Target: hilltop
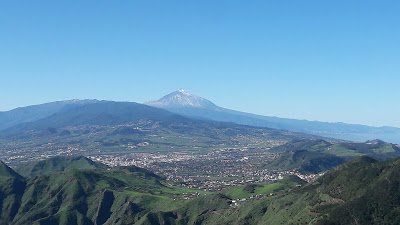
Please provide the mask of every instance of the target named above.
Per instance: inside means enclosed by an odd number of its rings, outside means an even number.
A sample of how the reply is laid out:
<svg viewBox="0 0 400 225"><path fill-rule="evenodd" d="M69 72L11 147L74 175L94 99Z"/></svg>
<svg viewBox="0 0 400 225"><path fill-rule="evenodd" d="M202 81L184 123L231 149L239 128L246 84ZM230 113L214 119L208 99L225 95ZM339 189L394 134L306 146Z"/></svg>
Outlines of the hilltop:
<svg viewBox="0 0 400 225"><path fill-rule="evenodd" d="M19 180L10 177L6 182L0 182L0 207L5 210L0 211L0 224L25 224L34 222L40 224L125 224L142 223L139 221L151 221L150 213L154 212L161 213L179 206L183 200L173 201L184 193L195 193L195 191L186 188L174 187L158 176L148 171L133 166L109 169L100 168L95 170L91 169L77 169L73 163L66 164L70 159L60 157L54 160L50 159L45 163L54 162L53 168L59 168L66 165L65 171L48 173L23 180Z"/></svg>
<svg viewBox="0 0 400 225"><path fill-rule="evenodd" d="M0 177L7 178L14 178L21 179L22 177L22 176L13 170L1 161L0 162Z"/></svg>
<svg viewBox="0 0 400 225"><path fill-rule="evenodd" d="M290 170L296 170L302 173L317 173L325 171L343 163L344 162L359 156L368 156L378 160L385 160L393 158L400 157L400 149L395 145L378 140L368 141L364 143L346 142L333 142L333 143L320 139L316 139L314 140L295 140L279 146L272 148L271 151L276 153L280 156L275 160L266 164L265 168L281 171Z"/></svg>
<svg viewBox="0 0 400 225"><path fill-rule="evenodd" d="M101 169L108 168L107 166L97 162L93 162L92 160L82 156L66 156L62 157L60 156L58 157L53 157L49 159L36 162L29 162L21 165L15 169L18 173L26 177L31 177L48 174L62 172L66 170L77 169Z"/></svg>
<svg viewBox="0 0 400 225"><path fill-rule="evenodd" d="M192 94L183 89L179 90L171 93L163 97L157 101L155 101L144 103L147 105L153 106L161 108L178 108L187 107L191 108L191 107L200 109L202 108L215 109L219 108L215 104L208 100L198 96Z"/></svg>
<svg viewBox="0 0 400 225"><path fill-rule="evenodd" d="M297 151L304 150L311 151L317 153L321 153L328 154L348 159L358 156L366 155L374 158L378 160L383 160L393 158L400 157L400 148L393 144L384 142L380 140L368 141L363 143L351 142L342 142L332 143L325 140L318 139L314 140L308 140L304 139L302 140L295 140L287 143L283 145L272 148L271 150L276 152L291 151Z"/></svg>
<svg viewBox="0 0 400 225"><path fill-rule="evenodd" d="M324 153L320 153L304 150L298 150L296 151L288 151L281 154L279 158L272 162L265 165L265 168L283 171L288 170L295 170L301 173L306 174L314 174L322 172L330 169L347 161L343 158L330 154Z"/></svg>

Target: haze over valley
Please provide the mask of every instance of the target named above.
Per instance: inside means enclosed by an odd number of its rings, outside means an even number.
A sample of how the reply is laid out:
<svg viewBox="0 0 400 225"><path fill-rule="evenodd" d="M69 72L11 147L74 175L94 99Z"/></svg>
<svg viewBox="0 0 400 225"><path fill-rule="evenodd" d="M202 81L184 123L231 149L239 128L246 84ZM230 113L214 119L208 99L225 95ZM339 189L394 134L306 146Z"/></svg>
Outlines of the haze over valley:
<svg viewBox="0 0 400 225"><path fill-rule="evenodd" d="M379 140L356 142L334 138L338 135L338 124L326 124L319 122L300 121L252 115L218 107L210 101L194 95L182 89L161 98L159 101L142 104L130 102L118 102L99 100L73 100L54 102L33 106L24 107L2 113L0 137L1 143L1 160L14 168L23 164L57 156L83 155L112 167L133 165L148 169L175 182L182 182L182 186L213 191L218 191L230 186L274 181L286 174L296 174L306 180L313 180L316 175L357 156L367 155L378 160L383 160L400 156L400 150L397 145ZM305 133L297 123L308 123L316 129ZM337 131L329 133L332 137L314 135L327 128ZM340 134L352 137L345 128L359 127L359 125L345 125ZM276 129L285 126L292 129ZM367 129L380 129L371 127L363 126ZM320 128L319 124L325 125Z"/></svg>

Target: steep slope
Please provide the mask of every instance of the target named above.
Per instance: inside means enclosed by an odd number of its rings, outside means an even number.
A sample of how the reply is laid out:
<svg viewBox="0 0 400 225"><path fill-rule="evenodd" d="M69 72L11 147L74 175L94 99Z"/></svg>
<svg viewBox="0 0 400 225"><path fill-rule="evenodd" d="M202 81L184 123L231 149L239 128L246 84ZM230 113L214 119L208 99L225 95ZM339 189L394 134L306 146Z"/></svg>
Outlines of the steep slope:
<svg viewBox="0 0 400 225"><path fill-rule="evenodd" d="M329 194L331 197L344 200L344 204L333 205L327 208L317 209L322 212L329 210L327 218L322 219L320 224L399 224L400 220L399 211L400 207L399 203L400 197L400 159L377 163L372 160L367 158L362 158L359 160L343 166L338 170L333 171L320 179L321 186L320 190L324 193Z"/></svg>
<svg viewBox="0 0 400 225"><path fill-rule="evenodd" d="M97 100L69 100L65 101L60 101L30 106L17 108L9 111L0 112L0 130L5 129L12 126L23 123L36 121L46 117L61 110L66 107L78 105L82 105L97 102Z"/></svg>
<svg viewBox="0 0 400 225"><path fill-rule="evenodd" d="M156 175L146 170L132 166L104 170L100 169L96 170L78 169L68 168L64 172L38 176L24 180L20 180L13 178L8 178L0 183L0 224L81 224L135 224L152 217L151 212L162 213L177 207L183 203L182 199L174 200L174 198L180 197L182 192L195 192L185 188L178 188L162 184L166 182ZM56 168L61 167L55 164ZM174 215L170 213L166 215Z"/></svg>
<svg viewBox="0 0 400 225"><path fill-rule="evenodd" d="M22 178L21 175L20 175L5 164L1 161L0 162L0 176L3 177L11 178L15 178L19 179Z"/></svg>
<svg viewBox="0 0 400 225"><path fill-rule="evenodd" d="M285 190L272 197L244 201L237 207L223 207L210 211L206 210L199 214L191 224L322 224L398 224L400 220L398 211L400 207L400 175L400 159L392 160L378 163L374 159L364 156L348 162L332 170L313 183L300 187Z"/></svg>
<svg viewBox="0 0 400 225"><path fill-rule="evenodd" d="M21 198L24 192L25 186L25 181L22 176L17 173L1 161L0 162L0 224L3 225L9 224L13 219L18 212L18 210L21 205Z"/></svg>
<svg viewBox="0 0 400 225"><path fill-rule="evenodd" d="M287 183L287 187L268 195L238 201L229 197L249 197L239 196L234 192L208 194L188 200L182 199L182 192L193 192L193 190L174 187L149 172L134 168L117 168L109 170L67 170L61 173L34 177L24 180L9 177L0 183L0 224L167 224L399 224L400 194L400 159L379 162L369 157L363 156L345 163L333 169L313 183L307 184L293 176L279 182ZM260 191L257 186L249 185L240 190L245 194L251 194Z"/></svg>
<svg viewBox="0 0 400 225"><path fill-rule="evenodd" d="M127 202L130 197L127 191L122 190L125 187L129 187L131 182L139 184L135 188L147 189L150 191L163 185L154 185L152 179L142 178L134 174L120 173L117 171L113 173L89 171L70 170L67 172L45 176L40 176L27 181L25 190L22 196L18 212L11 221L6 221L12 224L26 224L30 221L35 221L40 224L105 224L108 220L108 224L114 224L118 218L115 214L121 213L135 216L134 215L143 210L136 204L132 200ZM129 220L131 224L135 218L130 218L126 216L120 220ZM126 176L127 183L116 177ZM109 218L114 214L115 218Z"/></svg>
<svg viewBox="0 0 400 225"><path fill-rule="evenodd" d="M26 177L30 177L48 174L53 173L57 173L62 172L66 170L77 169L104 169L108 167L100 163L94 162L92 160L82 156L63 156L65 157L58 156L60 157L55 157L45 160L37 162L30 162L23 164L16 168L16 171L20 174Z"/></svg>
<svg viewBox="0 0 400 225"><path fill-rule="evenodd" d="M344 158L329 154L324 153L320 153L304 150L300 150L296 151L292 151L284 152L279 158L268 164L265 167L269 169L279 170L283 171L288 170L296 170L302 173L311 173L313 174L328 170L336 166L345 162Z"/></svg>
<svg viewBox="0 0 400 225"><path fill-rule="evenodd" d="M152 106L162 108L178 108L187 107L192 108L190 107L199 108L218 109L218 108L215 104L210 101L205 99L198 96L193 95L183 89L179 90L171 93L158 100L159 101L148 102L145 104Z"/></svg>
<svg viewBox="0 0 400 225"><path fill-rule="evenodd" d="M373 127L361 125L340 123L333 123L313 121L290 119L267 116L262 116L228 109L217 106L210 101L200 97L191 94L182 89L165 96L159 100L145 103L149 105L169 110L169 111L183 115L197 118L201 117L218 121L233 122L246 125L266 127L281 129L340 139L356 141L363 141L378 138L388 142L396 143L400 143L400 128L390 127Z"/></svg>
<svg viewBox="0 0 400 225"><path fill-rule="evenodd" d="M332 143L319 139L314 140L295 140L273 148L270 150L278 153L278 158L272 162L265 165L265 168L281 171L288 170L296 170L303 173L318 173L329 169L355 157L362 156L368 156L378 160L385 160L393 158L400 157L400 149L395 145L378 140L374 140L363 143L346 142Z"/></svg>

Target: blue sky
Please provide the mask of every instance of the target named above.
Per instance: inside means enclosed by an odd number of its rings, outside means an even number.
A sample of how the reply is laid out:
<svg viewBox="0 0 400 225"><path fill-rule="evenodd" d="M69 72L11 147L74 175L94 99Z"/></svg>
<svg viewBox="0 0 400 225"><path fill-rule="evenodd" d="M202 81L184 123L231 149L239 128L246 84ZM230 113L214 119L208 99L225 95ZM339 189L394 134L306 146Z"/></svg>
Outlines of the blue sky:
<svg viewBox="0 0 400 225"><path fill-rule="evenodd" d="M400 1L231 1L149 1L0 1L0 112L17 107L67 99L100 99L141 102L155 100L172 91L183 88L192 93L206 98L223 107L264 115L323 121L337 121L378 126L388 125L400 127L399 85L400 81Z"/></svg>

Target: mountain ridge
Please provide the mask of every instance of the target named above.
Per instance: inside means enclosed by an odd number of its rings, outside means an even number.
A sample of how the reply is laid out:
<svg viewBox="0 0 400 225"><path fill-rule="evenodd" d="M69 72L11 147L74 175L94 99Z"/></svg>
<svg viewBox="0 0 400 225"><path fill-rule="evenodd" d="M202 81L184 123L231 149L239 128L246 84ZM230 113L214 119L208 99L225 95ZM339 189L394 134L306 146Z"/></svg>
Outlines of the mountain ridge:
<svg viewBox="0 0 400 225"><path fill-rule="evenodd" d="M40 104L27 106L23 107L19 107L8 111L0 111L0 130L8 128L18 124L36 121L51 115L67 107L77 105L82 105L92 103L99 102L99 100L93 99L73 99L69 100L58 101Z"/></svg>
<svg viewBox="0 0 400 225"><path fill-rule="evenodd" d="M144 104L154 107L165 109L173 113L193 118L236 123L246 125L279 129L297 132L338 139L364 142L365 141L375 139L381 139L387 142L396 143L400 143L400 128L387 126L378 127L356 124L348 124L341 122L327 122L282 118L274 116L265 116L223 108L216 105L207 99L194 95L183 89L180 89L165 96L156 101L145 102ZM34 122L62 111L80 105L86 105L92 103L105 102L101 100L91 99L73 99L71 100L59 101L24 107L20 107L9 111L0 112L0 131L23 123Z"/></svg>
<svg viewBox="0 0 400 225"><path fill-rule="evenodd" d="M245 146L252 144L260 148L265 142L269 146L295 139L308 138L313 139L318 137L312 135L268 128L256 127L234 123L195 119L176 114L169 111L137 103L127 102L100 101L96 103L67 107L45 118L32 122L22 123L0 131L0 151L5 159L12 157L13 166L17 166L26 157L32 160L43 158L43 154L47 156L63 155L72 153L84 155L102 152L114 153L117 151L121 153L128 153L136 151L153 152L165 151L165 152L186 150L203 152L215 149L233 146ZM25 157L14 158L15 153Z"/></svg>
<svg viewBox="0 0 400 225"><path fill-rule="evenodd" d="M339 139L355 141L365 141L375 139L381 139L387 142L400 143L400 128L386 126L378 127L356 124L349 124L341 122L327 122L303 120L296 119L282 118L274 116L265 116L228 109L218 106L208 100L191 94L184 90L186 98L194 96L210 103L210 108L206 105L192 107L187 104L180 105L175 102L172 104L167 104L172 101L167 99L177 95L183 96L182 92L176 91L161 98L157 101L145 102L145 104L165 109L178 114L190 117L210 119L218 121L231 122L247 125L263 127L267 127L311 134L321 136Z"/></svg>
<svg viewBox="0 0 400 225"><path fill-rule="evenodd" d="M0 177L5 177L9 178L12 177L10 178L22 179L23 177L12 169L10 167L0 160Z"/></svg>
<svg viewBox="0 0 400 225"><path fill-rule="evenodd" d="M97 162L95 162L90 159L83 156L56 156L58 157L53 157L49 159L43 160L36 162L29 162L21 165L14 170L21 175L27 177L31 177L48 174L62 172L66 170L73 169L100 169L109 168L105 165Z"/></svg>
<svg viewBox="0 0 400 225"><path fill-rule="evenodd" d="M281 184L284 180L265 185L249 185L214 193L208 192L201 195L193 190L170 185L156 176L145 171L114 168L109 170L69 170L58 173L34 177L21 180L10 178L0 183L0 205L3 210L0 211L0 224L177 224L322 224L398 224L400 220L398 212L400 205L398 199L400 198L399 185L400 158L379 162L367 156L362 156L335 167L312 183L307 184L294 175L286 179L290 184L285 187ZM183 199L189 192L198 196L191 199ZM253 197L261 190L269 195L264 194ZM243 193L248 196L239 199Z"/></svg>

